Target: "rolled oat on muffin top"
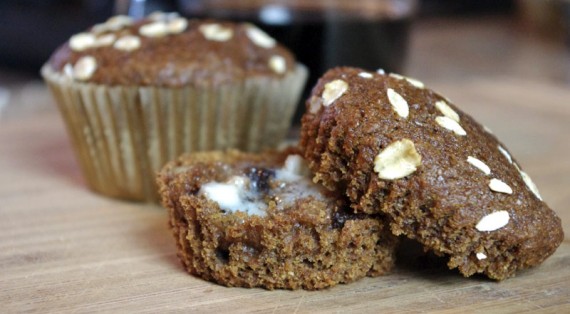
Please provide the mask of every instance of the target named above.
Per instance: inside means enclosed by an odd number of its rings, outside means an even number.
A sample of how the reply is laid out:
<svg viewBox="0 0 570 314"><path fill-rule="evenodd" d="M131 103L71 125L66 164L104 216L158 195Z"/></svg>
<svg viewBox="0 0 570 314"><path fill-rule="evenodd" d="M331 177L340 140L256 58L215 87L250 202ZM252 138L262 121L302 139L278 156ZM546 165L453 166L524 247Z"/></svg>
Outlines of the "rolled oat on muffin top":
<svg viewBox="0 0 570 314"><path fill-rule="evenodd" d="M535 185L500 141L484 127L445 98L427 88L419 81L396 74L375 73L355 68L338 68L328 71L319 81L306 104L307 110L302 119L301 148L315 176L314 180L331 189L347 195L356 211L366 213L383 213L387 215L392 232L418 241L428 250L449 257L448 267L457 269L466 276L481 272L494 279L501 280L514 275L515 271L539 264L554 252L563 239L561 221L542 199Z"/></svg>
<svg viewBox="0 0 570 314"><path fill-rule="evenodd" d="M53 70L62 72L77 81L108 85L166 86L171 87L190 85L217 85L239 81L249 77L280 77L295 70L296 62L292 53L254 25L246 23L239 24L223 21L186 19L174 13L158 13L141 20L134 20L126 16L114 16L104 23L95 25L88 30L74 35L53 54L49 62Z"/></svg>

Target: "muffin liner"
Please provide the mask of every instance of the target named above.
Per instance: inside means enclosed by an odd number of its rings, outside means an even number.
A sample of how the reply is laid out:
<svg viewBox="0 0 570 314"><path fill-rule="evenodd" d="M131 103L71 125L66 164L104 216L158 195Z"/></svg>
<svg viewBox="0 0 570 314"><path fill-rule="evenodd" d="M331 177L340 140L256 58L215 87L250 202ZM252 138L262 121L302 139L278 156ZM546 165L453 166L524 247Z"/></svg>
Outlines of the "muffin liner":
<svg viewBox="0 0 570 314"><path fill-rule="evenodd" d="M307 69L299 63L294 71L280 79L250 78L241 83L218 86L188 86L175 88L142 86L108 86L74 81L64 74L53 71L46 63L41 72L55 99L66 125L87 183L91 189L104 195L132 200L158 202L158 195L155 180L156 174L165 163L186 152L232 148L254 152L276 147L285 138L307 77Z"/></svg>

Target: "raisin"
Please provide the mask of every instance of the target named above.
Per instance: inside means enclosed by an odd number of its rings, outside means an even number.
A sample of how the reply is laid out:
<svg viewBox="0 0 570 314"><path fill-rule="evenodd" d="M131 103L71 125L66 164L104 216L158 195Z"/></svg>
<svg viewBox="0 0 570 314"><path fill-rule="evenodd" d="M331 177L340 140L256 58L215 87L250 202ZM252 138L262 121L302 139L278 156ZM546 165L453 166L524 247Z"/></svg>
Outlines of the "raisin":
<svg viewBox="0 0 570 314"><path fill-rule="evenodd" d="M265 168L261 168L251 167L247 173L251 183L251 190L260 193L267 193L270 188L270 181L275 175L275 171L270 169Z"/></svg>

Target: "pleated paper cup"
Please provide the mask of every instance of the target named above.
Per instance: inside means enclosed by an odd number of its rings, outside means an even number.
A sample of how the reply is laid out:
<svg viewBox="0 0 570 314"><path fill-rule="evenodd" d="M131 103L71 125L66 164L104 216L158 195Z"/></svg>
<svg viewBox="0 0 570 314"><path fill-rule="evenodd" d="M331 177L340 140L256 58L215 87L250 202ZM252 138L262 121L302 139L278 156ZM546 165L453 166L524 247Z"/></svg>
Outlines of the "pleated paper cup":
<svg viewBox="0 0 570 314"><path fill-rule="evenodd" d="M307 69L299 63L295 71L280 79L251 78L239 83L213 87L197 87L189 86L176 88L139 86L109 86L78 82L71 79L64 74L53 71L49 65L44 65L41 72L53 95L65 122L78 159L89 187L95 191L108 196L137 201L159 201L155 180L156 174L166 162L186 152L232 148L254 152L276 147L285 137L289 129L293 115L307 77Z"/></svg>

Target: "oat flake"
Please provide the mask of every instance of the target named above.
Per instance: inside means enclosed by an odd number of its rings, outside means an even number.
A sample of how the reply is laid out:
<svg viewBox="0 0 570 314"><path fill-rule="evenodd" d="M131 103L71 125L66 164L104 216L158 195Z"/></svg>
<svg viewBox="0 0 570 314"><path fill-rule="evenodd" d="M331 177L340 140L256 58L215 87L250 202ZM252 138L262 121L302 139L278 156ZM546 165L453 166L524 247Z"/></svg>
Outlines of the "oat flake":
<svg viewBox="0 0 570 314"><path fill-rule="evenodd" d="M97 68L97 64L96 59L92 56L83 56L76 62L73 68L73 77L78 80L87 80L92 77Z"/></svg>
<svg viewBox="0 0 570 314"><path fill-rule="evenodd" d="M422 89L425 87L424 83L416 79L408 77L395 73L391 73L388 75L397 79L404 80L405 80L412 85L418 88Z"/></svg>
<svg viewBox="0 0 570 314"><path fill-rule="evenodd" d="M122 37L115 42L113 46L116 49L124 51L132 51L138 49L141 45L141 41L139 37L131 35L127 35Z"/></svg>
<svg viewBox="0 0 570 314"><path fill-rule="evenodd" d="M409 107L407 102L402 96L392 89L388 87L387 91L387 95L390 102L393 108L399 116L403 118L407 118L409 114Z"/></svg>
<svg viewBox="0 0 570 314"><path fill-rule="evenodd" d="M510 164L511 163L512 165L512 158L510 154L509 154L507 150L500 145L499 144L498 148L501 153L502 154L506 157Z"/></svg>
<svg viewBox="0 0 570 314"><path fill-rule="evenodd" d="M327 107L331 105L335 101L343 95L348 89L348 84L342 80L338 79L333 81L332 81L325 84L323 94L322 92L323 106Z"/></svg>
<svg viewBox="0 0 570 314"><path fill-rule="evenodd" d="M276 46L276 41L266 33L260 29L253 25L248 25L246 29L246 34L251 41L258 46L264 48L272 48Z"/></svg>
<svg viewBox="0 0 570 314"><path fill-rule="evenodd" d="M96 38L96 40L94 44L95 47L101 47L108 46L112 45L115 41L116 37L114 34L104 34L106 35L102 35Z"/></svg>
<svg viewBox="0 0 570 314"><path fill-rule="evenodd" d="M527 173L519 169L519 172L523 180L527 186L536 197L542 201L543 200L536 185L535 184Z"/></svg>
<svg viewBox="0 0 570 314"><path fill-rule="evenodd" d="M508 194L512 194L513 192L511 187L504 182L498 179L494 178L490 180L489 184L489 188L493 191Z"/></svg>
<svg viewBox="0 0 570 314"><path fill-rule="evenodd" d="M72 36L69 41L69 45L72 50L77 51L82 51L91 48L95 45L96 40L96 36L94 34L88 33L79 33Z"/></svg>
<svg viewBox="0 0 570 314"><path fill-rule="evenodd" d="M233 34L233 29L225 27L219 24L204 24L199 27L200 31L206 39L214 41L224 42L232 38Z"/></svg>
<svg viewBox="0 0 570 314"><path fill-rule="evenodd" d="M268 66L276 73L278 74L282 74L286 72L287 68L286 61L284 57L277 55L275 55L270 58L268 62Z"/></svg>
<svg viewBox="0 0 570 314"><path fill-rule="evenodd" d="M468 156L467 161L469 163L480 170L487 175L489 175L491 172L490 168L483 162L480 160L474 157L470 156Z"/></svg>
<svg viewBox="0 0 570 314"><path fill-rule="evenodd" d="M417 151L413 142L408 139L403 139L392 143L382 150L374 159L374 170L378 175L380 179L393 180L403 178L415 172L421 164L421 157Z"/></svg>
<svg viewBox="0 0 570 314"><path fill-rule="evenodd" d="M146 37L156 38L161 37L168 35L168 29L166 23L162 22L155 22L147 24L146 24L140 27L139 30L139 34Z"/></svg>
<svg viewBox="0 0 570 314"><path fill-rule="evenodd" d="M445 116L459 123L460 122L460 118L458 114L444 101L438 101L435 103L435 107Z"/></svg>
<svg viewBox="0 0 570 314"><path fill-rule="evenodd" d="M171 20L167 23L167 29L170 34L177 34L181 33L185 31L188 25L188 21L184 18L180 17L178 17Z"/></svg>
<svg viewBox="0 0 570 314"><path fill-rule="evenodd" d="M455 134L460 136L464 136L468 133L462 128L460 124L453 120L445 116L440 116L435 119L437 124L444 128L454 132Z"/></svg>
<svg viewBox="0 0 570 314"><path fill-rule="evenodd" d="M510 219L508 211L500 210L502 211L497 211L492 213L485 216L477 223L476 228L479 231L485 232L494 231L499 229L507 225Z"/></svg>

